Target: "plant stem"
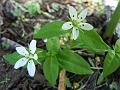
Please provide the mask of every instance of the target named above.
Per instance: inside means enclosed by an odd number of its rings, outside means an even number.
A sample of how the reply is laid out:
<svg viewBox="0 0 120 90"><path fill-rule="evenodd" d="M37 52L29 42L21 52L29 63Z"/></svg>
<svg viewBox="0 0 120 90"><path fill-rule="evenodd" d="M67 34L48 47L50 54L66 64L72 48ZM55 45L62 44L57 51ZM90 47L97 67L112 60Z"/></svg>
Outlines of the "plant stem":
<svg viewBox="0 0 120 90"><path fill-rule="evenodd" d="M66 90L65 87L65 78L66 72L63 68L60 72L59 77L59 81L58 90Z"/></svg>
<svg viewBox="0 0 120 90"><path fill-rule="evenodd" d="M107 29L105 33L106 36L111 38L114 33L116 29L116 27L119 21L120 17L120 1L119 1L116 9L113 14L111 19L107 26Z"/></svg>

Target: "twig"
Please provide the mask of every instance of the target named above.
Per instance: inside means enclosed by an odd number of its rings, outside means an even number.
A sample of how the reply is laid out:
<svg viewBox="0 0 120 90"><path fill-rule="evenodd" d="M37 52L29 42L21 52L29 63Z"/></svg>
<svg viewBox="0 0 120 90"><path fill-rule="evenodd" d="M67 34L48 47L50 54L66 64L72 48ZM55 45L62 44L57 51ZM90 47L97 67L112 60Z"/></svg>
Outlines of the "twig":
<svg viewBox="0 0 120 90"><path fill-rule="evenodd" d="M85 52L79 51L81 50L78 50L74 51L81 55L87 57L92 57L93 59L94 55L95 54L89 54Z"/></svg>
<svg viewBox="0 0 120 90"><path fill-rule="evenodd" d="M65 87L65 78L66 72L63 68L60 72L59 77L59 81L58 90L66 90Z"/></svg>
<svg viewBox="0 0 120 90"><path fill-rule="evenodd" d="M99 70L104 68L101 67L91 67L91 69L96 69Z"/></svg>
<svg viewBox="0 0 120 90"><path fill-rule="evenodd" d="M103 84L96 87L96 89L98 89L106 85L106 83L103 83Z"/></svg>

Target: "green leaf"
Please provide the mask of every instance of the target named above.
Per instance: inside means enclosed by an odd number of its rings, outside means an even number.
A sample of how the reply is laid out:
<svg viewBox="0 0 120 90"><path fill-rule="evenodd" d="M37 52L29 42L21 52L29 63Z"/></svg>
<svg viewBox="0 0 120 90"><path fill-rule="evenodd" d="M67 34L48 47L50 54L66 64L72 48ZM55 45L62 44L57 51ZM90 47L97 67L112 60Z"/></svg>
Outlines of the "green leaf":
<svg viewBox="0 0 120 90"><path fill-rule="evenodd" d="M97 83L97 85L101 83L104 79L103 75L103 71L98 78Z"/></svg>
<svg viewBox="0 0 120 90"><path fill-rule="evenodd" d="M105 77L109 75L115 71L117 70L120 65L120 54L115 53L115 51L114 50L110 50L106 56L105 59L103 67L103 76Z"/></svg>
<svg viewBox="0 0 120 90"><path fill-rule="evenodd" d="M40 13L40 5L39 4L34 2L31 2L26 5L27 11L28 11L30 15L35 15L36 13Z"/></svg>
<svg viewBox="0 0 120 90"><path fill-rule="evenodd" d="M48 39L46 44L48 52L49 51L56 51L60 50L60 47L59 38L55 37Z"/></svg>
<svg viewBox="0 0 120 90"><path fill-rule="evenodd" d="M115 47L115 51L116 53L120 53L120 40L119 38L116 42Z"/></svg>
<svg viewBox="0 0 120 90"><path fill-rule="evenodd" d="M88 63L80 56L78 54L74 53L69 50L61 50L59 53L58 57L60 65L60 66L70 72L78 74L92 74L93 72L90 67Z"/></svg>
<svg viewBox="0 0 120 90"><path fill-rule="evenodd" d="M22 56L16 52L13 52L15 53L5 55L3 56L5 60L9 63L13 65L21 58L24 56Z"/></svg>
<svg viewBox="0 0 120 90"><path fill-rule="evenodd" d="M112 37L112 36L114 33L116 29L116 27L120 19L120 0L115 11L114 12L110 21L108 24L106 32L106 36L111 37Z"/></svg>
<svg viewBox="0 0 120 90"><path fill-rule="evenodd" d="M37 53L38 57L38 61L40 62L45 59L47 52L40 49L37 49L36 55ZM36 62L36 64L37 64L37 63Z"/></svg>
<svg viewBox="0 0 120 90"><path fill-rule="evenodd" d="M43 68L44 74L46 78L49 82L51 85L55 85L56 84L56 80L58 76L59 70L59 66L58 61L56 56L53 56L51 55L47 57L44 63Z"/></svg>
<svg viewBox="0 0 120 90"><path fill-rule="evenodd" d="M71 45L72 48L84 48L88 50L89 52L94 53L104 52L108 50L109 48L109 47L102 39L99 35L95 30L91 30L89 31L83 30L85 31L81 31L79 36L77 40L72 42Z"/></svg>
<svg viewBox="0 0 120 90"><path fill-rule="evenodd" d="M48 38L56 36L59 36L65 33L66 33L66 31L61 29L62 26L64 22L62 21L53 21L55 22L48 23L46 24L34 34L34 37L37 38Z"/></svg>
<svg viewBox="0 0 120 90"><path fill-rule="evenodd" d="M106 56L104 63L103 70L103 76L105 77L109 75L118 69L120 65L120 40L119 38L116 42L114 50L110 50ZM111 69L111 67L112 67L112 68Z"/></svg>

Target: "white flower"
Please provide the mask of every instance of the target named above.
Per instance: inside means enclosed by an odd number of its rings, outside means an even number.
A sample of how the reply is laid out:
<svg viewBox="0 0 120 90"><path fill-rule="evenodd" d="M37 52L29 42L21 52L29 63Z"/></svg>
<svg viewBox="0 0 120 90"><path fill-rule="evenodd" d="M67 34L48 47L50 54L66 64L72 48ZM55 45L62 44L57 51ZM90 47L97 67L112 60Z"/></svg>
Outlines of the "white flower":
<svg viewBox="0 0 120 90"><path fill-rule="evenodd" d="M71 6L69 6L69 13L71 21L70 19L70 21L63 24L62 28L63 30L67 30L72 29L72 36L75 41L79 35L79 29L88 30L92 30L93 28L93 26L87 23L85 23L85 19L87 15L87 11L85 8L79 15L76 10L76 9Z"/></svg>
<svg viewBox="0 0 120 90"><path fill-rule="evenodd" d="M45 43L49 40L47 38L43 40Z"/></svg>
<svg viewBox="0 0 120 90"><path fill-rule="evenodd" d="M32 40L29 45L29 51L26 50L25 47L19 46L21 47L16 47L16 51L21 55L24 56L22 58L18 60L14 66L15 69L17 69L21 67L26 65L27 63L27 69L30 76L33 77L35 74L36 67L35 66L34 60L36 60L37 62L38 56L35 52L36 50L36 40Z"/></svg>

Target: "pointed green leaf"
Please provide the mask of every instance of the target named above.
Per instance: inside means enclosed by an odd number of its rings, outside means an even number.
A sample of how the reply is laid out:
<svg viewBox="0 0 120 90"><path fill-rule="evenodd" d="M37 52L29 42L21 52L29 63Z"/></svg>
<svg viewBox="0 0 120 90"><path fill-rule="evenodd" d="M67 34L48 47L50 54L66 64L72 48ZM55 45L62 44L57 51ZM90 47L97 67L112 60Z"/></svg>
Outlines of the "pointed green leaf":
<svg viewBox="0 0 120 90"><path fill-rule="evenodd" d="M43 68L44 74L46 78L49 82L51 85L55 85L56 84L56 80L58 76L59 68L58 60L57 60L56 56L53 56L51 55L47 57L44 63Z"/></svg>
<svg viewBox="0 0 120 90"><path fill-rule="evenodd" d="M116 42L115 47L115 52L120 54L120 40L119 38Z"/></svg>
<svg viewBox="0 0 120 90"><path fill-rule="evenodd" d="M102 39L98 33L94 30L87 31L83 30L85 31L81 31L78 39L77 40L72 42L71 45L72 48L84 48L88 50L89 52L94 53L104 52L108 50L109 48L109 47Z"/></svg>
<svg viewBox="0 0 120 90"><path fill-rule="evenodd" d="M40 62L45 59L47 52L45 51L39 51L35 53L38 55L38 61Z"/></svg>
<svg viewBox="0 0 120 90"><path fill-rule="evenodd" d="M34 15L38 13L40 13L40 7L39 3L35 2L30 1L32 2L29 3L25 6L27 10L30 15Z"/></svg>
<svg viewBox="0 0 120 90"><path fill-rule="evenodd" d="M99 84L104 80L103 73L103 71L98 78L97 83L98 84Z"/></svg>
<svg viewBox="0 0 120 90"><path fill-rule="evenodd" d="M114 50L110 50L106 56L105 59L103 67L103 76L105 77L109 75L115 71L117 70L120 65L120 54L115 53L115 51Z"/></svg>
<svg viewBox="0 0 120 90"><path fill-rule="evenodd" d="M90 67L88 63L80 56L78 54L74 53L69 50L64 50L60 51L58 56L59 62L62 68L63 68L70 72L78 74L92 74L93 72Z"/></svg>
<svg viewBox="0 0 120 90"><path fill-rule="evenodd" d="M115 71L117 70L120 65L120 40L119 38L116 42L114 50L110 50L106 56L104 63L103 70L103 76L105 77L109 75Z"/></svg>
<svg viewBox="0 0 120 90"><path fill-rule="evenodd" d="M48 39L46 44L48 52L49 51L58 51L60 49L60 45L59 40L57 37L53 37L53 38Z"/></svg>
<svg viewBox="0 0 120 90"><path fill-rule="evenodd" d="M13 65L21 58L24 56L22 56L16 52L13 52L15 53L5 55L3 56L5 60L9 63Z"/></svg>
<svg viewBox="0 0 120 90"><path fill-rule="evenodd" d="M64 22L62 21L53 21L55 22L48 23L43 26L42 27L42 28L37 31L34 35L34 38L48 38L56 36L59 36L67 32L61 29L61 28Z"/></svg>

